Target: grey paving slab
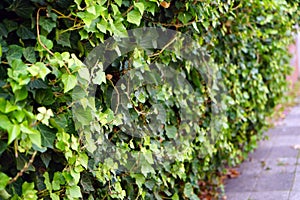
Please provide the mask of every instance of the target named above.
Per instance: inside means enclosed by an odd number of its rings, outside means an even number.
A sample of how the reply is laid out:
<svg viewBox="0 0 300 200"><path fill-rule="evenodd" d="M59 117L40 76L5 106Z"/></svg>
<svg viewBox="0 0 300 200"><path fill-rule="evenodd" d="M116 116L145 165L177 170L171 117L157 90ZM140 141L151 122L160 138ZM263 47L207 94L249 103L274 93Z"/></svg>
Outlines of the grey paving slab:
<svg viewBox="0 0 300 200"><path fill-rule="evenodd" d="M254 159L250 160L252 161L247 161L241 164L241 165L238 171L239 171L241 175L251 175L255 177L258 177L261 172L263 169L263 163L261 161Z"/></svg>
<svg viewBox="0 0 300 200"><path fill-rule="evenodd" d="M297 115L297 117L292 116L294 117L291 116L289 117L288 117L283 121L283 125L287 127L300 127L300 119Z"/></svg>
<svg viewBox="0 0 300 200"><path fill-rule="evenodd" d="M256 176L252 175L244 175L237 178L227 180L227 184L225 186L225 191L228 192L249 192L253 191L254 188L256 184L257 178Z"/></svg>
<svg viewBox="0 0 300 200"><path fill-rule="evenodd" d="M283 146L275 146L274 144L274 146L271 150L269 155L268 158L275 158L288 157L292 157L296 158L298 154L298 150L292 147L295 145ZM297 144L296 142L295 146Z"/></svg>
<svg viewBox="0 0 300 200"><path fill-rule="evenodd" d="M250 198L249 196L249 200L287 200L289 196L289 191L268 191L266 192L255 192L251 193Z"/></svg>
<svg viewBox="0 0 300 200"><path fill-rule="evenodd" d="M300 200L300 191L291 191L289 195L289 196L288 200Z"/></svg>
<svg viewBox="0 0 300 200"><path fill-rule="evenodd" d="M260 160L268 158L271 152L272 148L273 147L265 147L259 146L260 148L256 150L252 153L249 156L249 158L253 159Z"/></svg>
<svg viewBox="0 0 300 200"><path fill-rule="evenodd" d="M292 148L292 147L296 145L300 145L300 134L298 135L292 135L294 136L288 135L279 135L275 138L274 139L274 144L272 145L281 146L288 146ZM300 127L299 128L300 130Z"/></svg>
<svg viewBox="0 0 300 200"><path fill-rule="evenodd" d="M248 192L243 192L245 193L237 192L230 192L226 194L226 199L229 200L249 200L250 194L252 193Z"/></svg>
<svg viewBox="0 0 300 200"><path fill-rule="evenodd" d="M290 117L293 117L295 114L295 116L299 116L300 114L300 107L294 107L294 109L290 111L291 112L287 115Z"/></svg>
<svg viewBox="0 0 300 200"><path fill-rule="evenodd" d="M280 174L293 173L296 171L297 163L297 159L294 157L280 157L276 158L270 158L264 161L262 161L264 166L263 167L262 173L267 174L265 175L274 174Z"/></svg>
<svg viewBox="0 0 300 200"><path fill-rule="evenodd" d="M300 192L300 173L299 172L295 174L295 178L293 184L292 190L295 191Z"/></svg>
<svg viewBox="0 0 300 200"><path fill-rule="evenodd" d="M289 190L292 188L294 179L294 173L282 173L278 174L270 173L272 174L264 173L257 179L257 183L253 191L257 192L260 191L262 192L267 191L282 191Z"/></svg>
<svg viewBox="0 0 300 200"><path fill-rule="evenodd" d="M296 135L300 136L300 128L298 127L279 127L281 128L274 129L272 132L273 136L278 135L285 135L298 136Z"/></svg>

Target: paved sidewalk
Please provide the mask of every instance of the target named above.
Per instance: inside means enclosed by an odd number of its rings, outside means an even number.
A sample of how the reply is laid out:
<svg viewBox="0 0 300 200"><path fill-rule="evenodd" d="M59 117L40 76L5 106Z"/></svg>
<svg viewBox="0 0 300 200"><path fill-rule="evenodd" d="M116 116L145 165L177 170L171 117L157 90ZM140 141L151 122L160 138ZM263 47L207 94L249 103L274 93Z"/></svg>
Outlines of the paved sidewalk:
<svg viewBox="0 0 300 200"><path fill-rule="evenodd" d="M282 122L274 128L270 130L265 134L269 136L269 140L261 141L258 148L254 153L250 154L249 159L243 163L241 165L238 169L240 176L233 179L228 179L224 189L228 200L300 200L300 118L300 105L293 107Z"/></svg>

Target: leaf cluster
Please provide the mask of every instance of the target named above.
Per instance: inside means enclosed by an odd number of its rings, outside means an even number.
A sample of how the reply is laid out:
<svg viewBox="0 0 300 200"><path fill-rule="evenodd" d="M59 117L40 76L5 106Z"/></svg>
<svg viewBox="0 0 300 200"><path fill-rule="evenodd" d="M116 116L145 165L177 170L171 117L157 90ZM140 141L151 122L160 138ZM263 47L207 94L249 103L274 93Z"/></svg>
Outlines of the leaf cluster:
<svg viewBox="0 0 300 200"><path fill-rule="evenodd" d="M0 199L55 199L201 199L202 192L208 188L221 186L219 176L227 166L237 164L253 150L267 125L265 119L282 100L287 89L286 77L291 71L287 47L293 40L294 27L299 19L299 1L277 0L209 0L205 1L191 0L170 1L154 0L3 0L0 5ZM91 53L94 48L104 43L110 37L122 38L127 36L127 31L139 27L156 27L175 30L189 35L195 42L186 44L180 35L165 39L165 47L172 45L174 51L169 51L155 43L159 34L146 33L134 36L144 43L154 45L150 50L135 48L130 52L122 53L122 43L114 46L113 53L101 57L95 72L91 75L83 62ZM205 59L195 65L182 58L191 52L196 57L210 57L209 62ZM163 75L148 66L162 62L167 68ZM214 111L214 105L221 107L224 114L218 116ZM137 134L146 126L151 133L141 136ZM108 64L104 61L116 54L118 58ZM145 79L150 80L150 86L143 83ZM151 41L142 41L146 34ZM133 130L129 135L123 128ZM91 83L96 86L94 92L90 87ZM134 79L134 85L127 84ZM137 125L134 130L130 124ZM133 88L129 94L127 88ZM179 134L182 129L185 134Z"/></svg>

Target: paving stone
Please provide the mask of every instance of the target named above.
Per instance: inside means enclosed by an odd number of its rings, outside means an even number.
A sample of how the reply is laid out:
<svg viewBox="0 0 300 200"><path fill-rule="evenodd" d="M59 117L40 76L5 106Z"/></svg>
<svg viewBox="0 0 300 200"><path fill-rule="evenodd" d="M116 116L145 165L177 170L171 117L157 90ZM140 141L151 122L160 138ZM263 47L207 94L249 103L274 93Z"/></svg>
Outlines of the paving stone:
<svg viewBox="0 0 300 200"><path fill-rule="evenodd" d="M283 135L298 136L296 135L300 136L300 128L298 127L280 127L282 128L278 128L275 130L273 132L274 136L275 134L278 135Z"/></svg>
<svg viewBox="0 0 300 200"><path fill-rule="evenodd" d="M266 136L270 137L274 137L275 134L273 134L277 132L277 130L281 129L279 128L281 127L274 127L276 128L272 128L266 131L263 135ZM270 140L266 140L264 141L269 141L270 143ZM281 131L278 131L278 133L279 132Z"/></svg>
<svg viewBox="0 0 300 200"><path fill-rule="evenodd" d="M251 161L247 161L241 164L239 169L237 170L240 172L241 176L244 175L251 175L255 177L259 177L258 176L261 172L263 169L262 164L259 160L253 159Z"/></svg>
<svg viewBox="0 0 300 200"><path fill-rule="evenodd" d="M294 177L294 173L284 173L276 174L272 173L272 174L263 173L257 180L257 183L254 189L254 191L258 192L259 191L263 192L266 191L283 191L292 189Z"/></svg>
<svg viewBox="0 0 300 200"><path fill-rule="evenodd" d="M291 136L289 135L278 135L274 140L274 144L272 145L279 146L288 146L292 148L292 147L296 145L300 145L300 134L298 135ZM299 128L300 130L300 127Z"/></svg>
<svg viewBox="0 0 300 200"><path fill-rule="evenodd" d="M268 174L274 174L289 173L293 173L296 171L297 165L297 159L294 157L279 157L277 158L270 158L263 161L263 163L264 165L262 174L263 173L267 175Z"/></svg>
<svg viewBox="0 0 300 200"><path fill-rule="evenodd" d="M251 194L248 200L288 200L289 195L289 191L269 191L265 192L255 192L251 193Z"/></svg>
<svg viewBox="0 0 300 200"><path fill-rule="evenodd" d="M252 175L242 175L244 176L240 176L237 178L229 179L228 178L227 183L225 186L225 191L228 192L249 192L253 191L254 188L256 184L257 177L256 177Z"/></svg>
<svg viewBox="0 0 300 200"><path fill-rule="evenodd" d="M296 116L300 116L300 107L298 106L296 107L294 107L288 114L289 117Z"/></svg>
<svg viewBox="0 0 300 200"><path fill-rule="evenodd" d="M289 146L275 146L272 148L268 157L268 159L273 158L279 158L288 157L292 157L296 158L298 154L298 150L297 150L291 145Z"/></svg>
<svg viewBox="0 0 300 200"><path fill-rule="evenodd" d="M287 127L300 127L300 118L298 117L293 117L295 116L291 117L287 116L285 120L283 121L283 125Z"/></svg>
<svg viewBox="0 0 300 200"><path fill-rule="evenodd" d="M297 105L292 108L293 109L288 110L288 115L287 113L288 116L293 115L300 115L300 106L298 105Z"/></svg>
<svg viewBox="0 0 300 200"><path fill-rule="evenodd" d="M259 145L259 148L254 151L254 152L249 155L249 159L250 158L258 160L264 159L268 158L269 154L270 156L271 150L273 148L269 147L263 147Z"/></svg>
<svg viewBox="0 0 300 200"><path fill-rule="evenodd" d="M294 191L300 192L300 173L299 172L295 174L295 177L292 189Z"/></svg>
<svg viewBox="0 0 300 200"><path fill-rule="evenodd" d="M289 196L289 200L300 200L300 191L291 191Z"/></svg>
<svg viewBox="0 0 300 200"><path fill-rule="evenodd" d="M242 193L238 192L228 192L230 193L226 193L227 200L248 200L250 196L250 192L246 192Z"/></svg>

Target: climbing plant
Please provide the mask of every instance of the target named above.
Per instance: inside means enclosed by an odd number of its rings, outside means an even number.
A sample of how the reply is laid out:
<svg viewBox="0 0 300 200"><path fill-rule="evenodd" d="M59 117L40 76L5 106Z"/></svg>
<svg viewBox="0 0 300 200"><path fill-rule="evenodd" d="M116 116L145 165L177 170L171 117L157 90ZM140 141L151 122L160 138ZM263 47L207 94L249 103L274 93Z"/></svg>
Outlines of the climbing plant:
<svg viewBox="0 0 300 200"><path fill-rule="evenodd" d="M276 0L183 0L177 1L147 0L2 0L0 7L0 182L0 199L202 199L209 189L220 187L219 176L228 165L235 165L256 147L256 142L262 138L262 132L267 125L265 119L282 100L287 89L286 75L291 72L287 47L293 40L294 28L299 18L299 1ZM150 134L139 135L145 126ZM163 65L163 70L150 67ZM134 83L131 87L126 80ZM214 110L215 106L222 109Z"/></svg>

